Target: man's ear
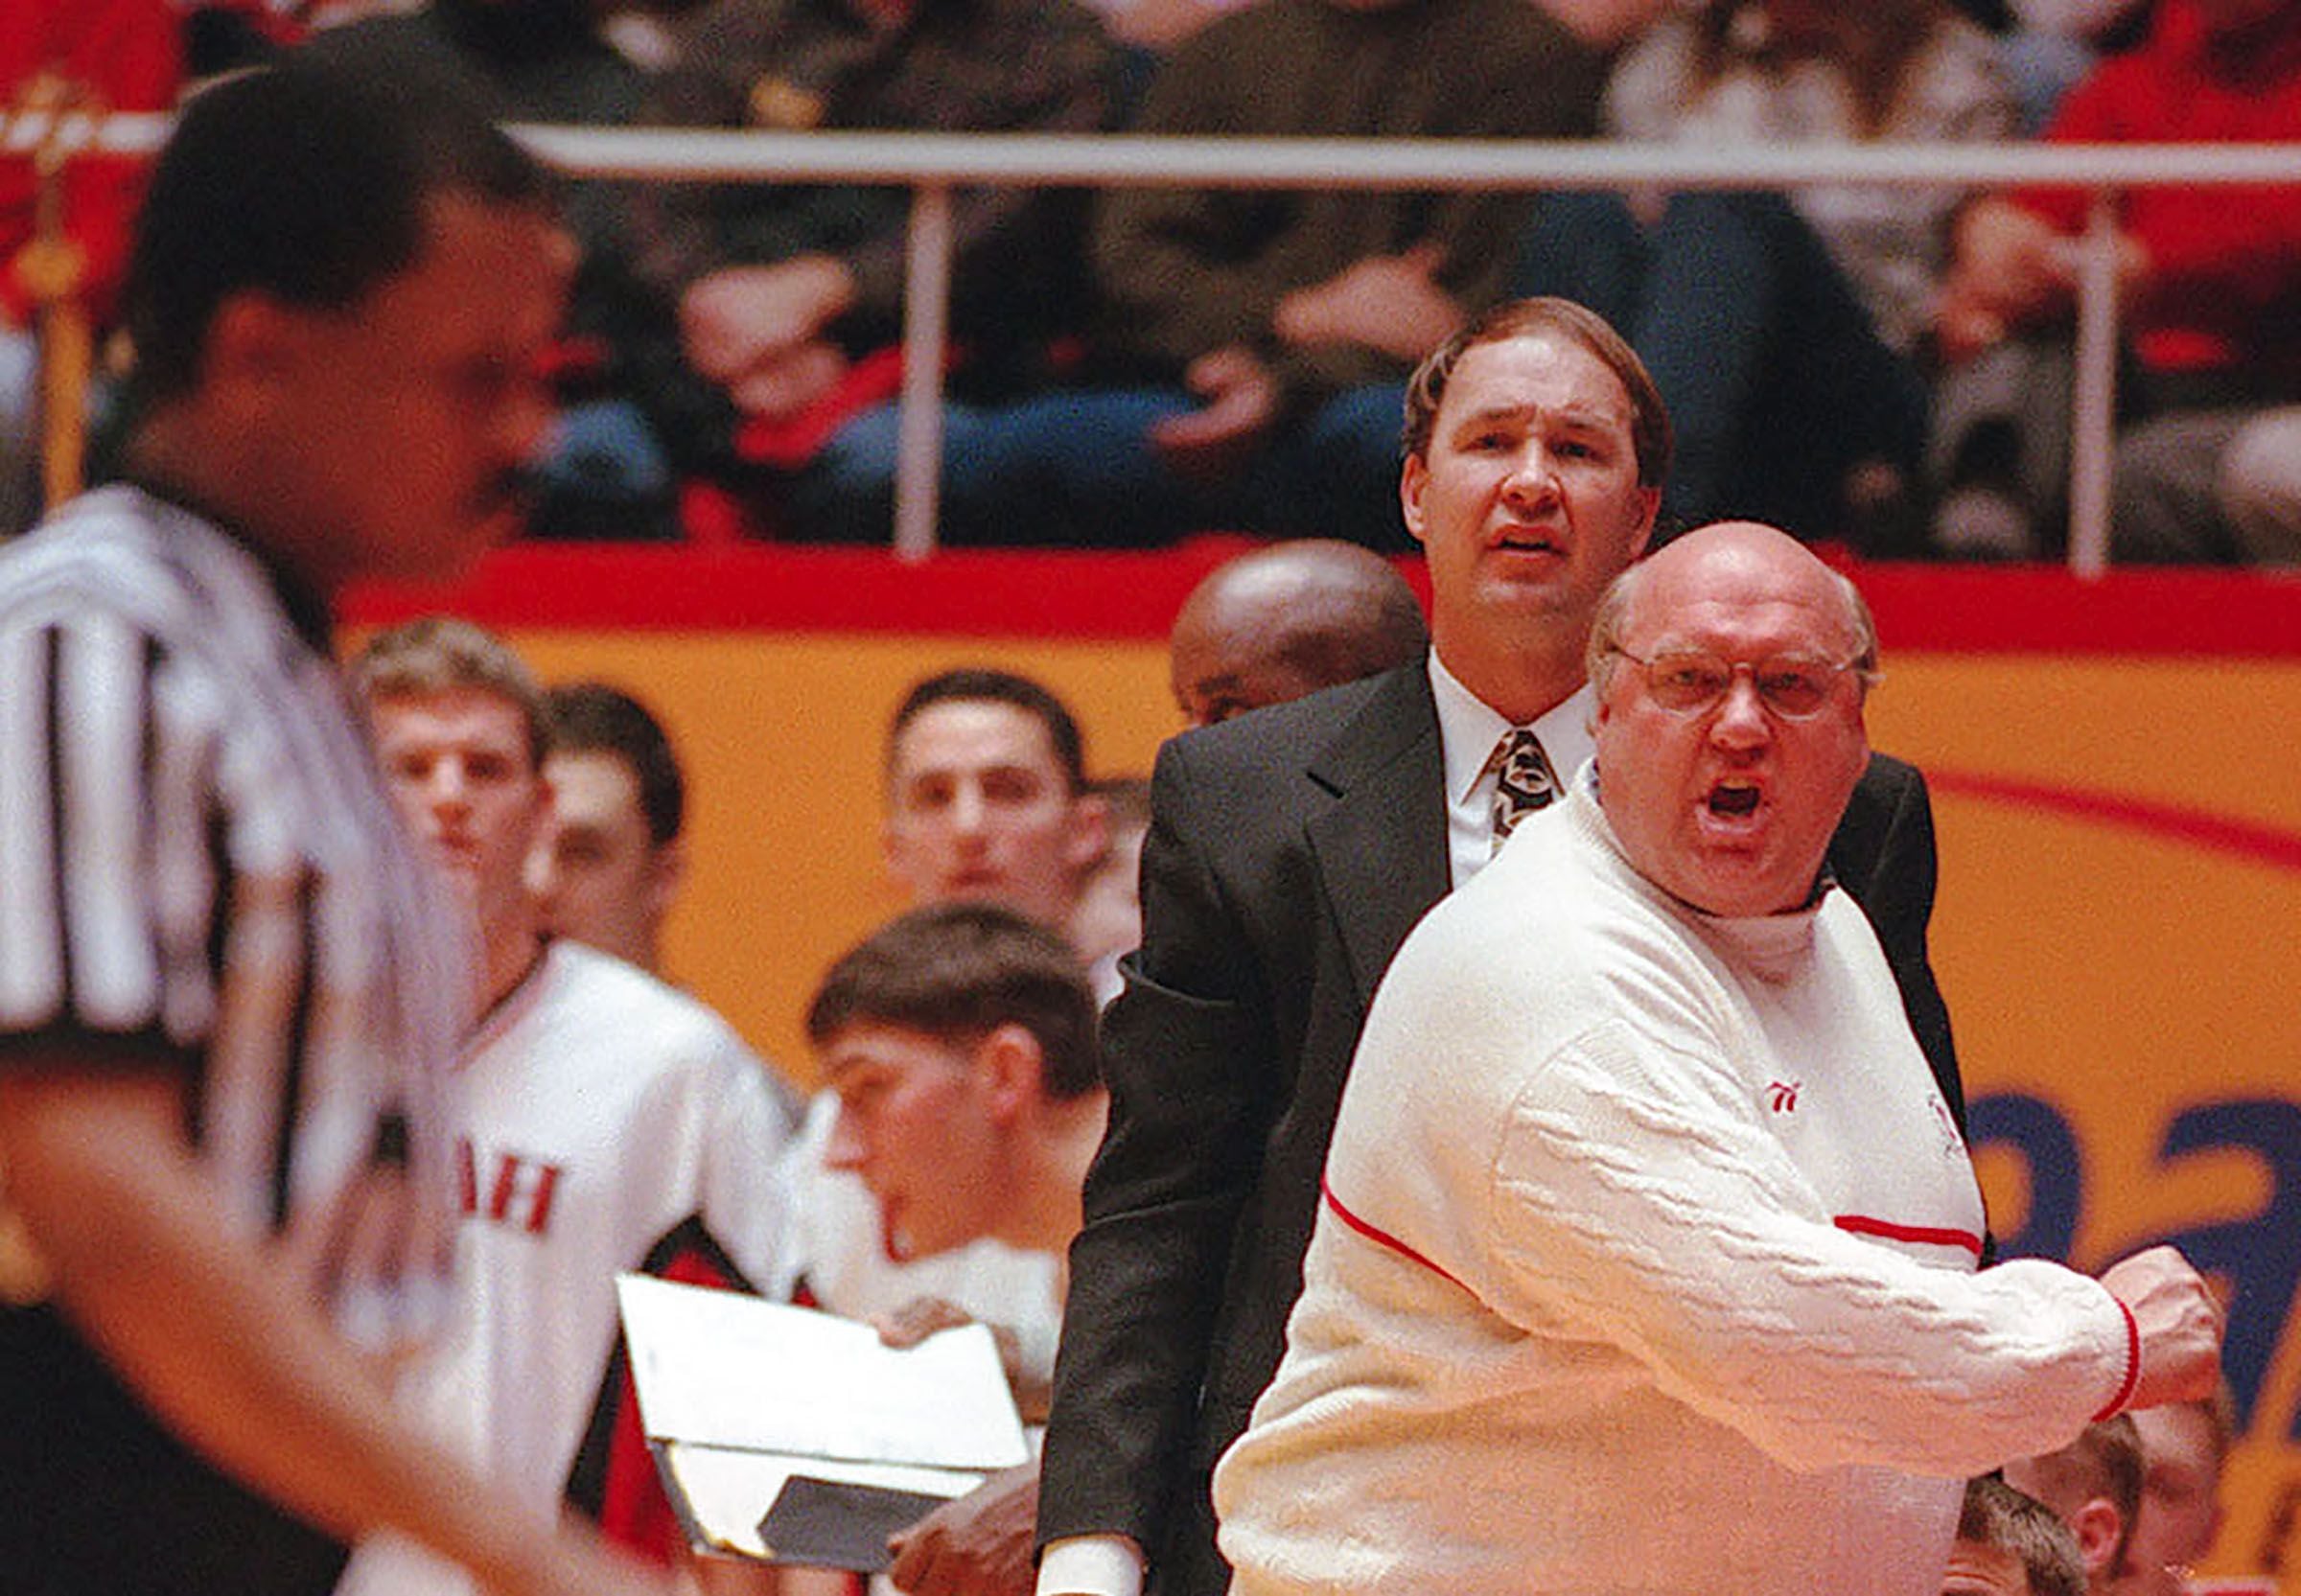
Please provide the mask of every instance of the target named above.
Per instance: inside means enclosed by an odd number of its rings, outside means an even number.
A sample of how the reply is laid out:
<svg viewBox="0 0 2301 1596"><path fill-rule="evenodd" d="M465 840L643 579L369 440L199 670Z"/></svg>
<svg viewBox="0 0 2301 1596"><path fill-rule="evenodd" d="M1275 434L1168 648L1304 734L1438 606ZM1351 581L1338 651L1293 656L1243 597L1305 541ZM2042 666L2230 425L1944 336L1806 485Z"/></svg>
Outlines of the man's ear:
<svg viewBox="0 0 2301 1596"><path fill-rule="evenodd" d="M556 799L556 791L548 776L539 768L533 774L534 791L528 805L524 821L526 830L525 848L527 857L531 859L537 847L547 844L553 828L552 822ZM523 871L523 882L527 873Z"/></svg>
<svg viewBox="0 0 2301 1596"><path fill-rule="evenodd" d="M1081 793L1073 800L1065 862L1075 876L1081 875L1101 859L1110 844L1110 807L1107 799L1100 794Z"/></svg>
<svg viewBox="0 0 2301 1596"><path fill-rule="evenodd" d="M1427 464L1420 453L1409 453L1404 458L1399 485L1402 518L1408 533L1418 544L1426 541L1423 497L1429 475Z"/></svg>
<svg viewBox="0 0 2301 1596"><path fill-rule="evenodd" d="M1017 1122L1043 1096L1044 1051L1037 1036L1020 1023L1009 1022L997 1026L976 1044L970 1060L994 1122L1003 1126Z"/></svg>
<svg viewBox="0 0 2301 1596"><path fill-rule="evenodd" d="M272 396L275 384L309 355L311 328L305 314L262 293L244 291L225 296L211 318L200 355L202 389L244 404L261 405Z"/></svg>
<svg viewBox="0 0 2301 1596"><path fill-rule="evenodd" d="M1637 492L1641 506L1642 525L1632 553L1633 561L1642 557L1651 550L1663 491L1658 486L1641 486Z"/></svg>
<svg viewBox="0 0 2301 1596"><path fill-rule="evenodd" d="M2104 1497L2096 1496L2086 1500L2070 1515L2069 1524L2077 1538L2082 1561L2090 1581L2102 1578L2114 1571L2124 1543L2126 1527L2124 1516L2116 1504Z"/></svg>
<svg viewBox="0 0 2301 1596"><path fill-rule="evenodd" d="M644 890L648 917L659 925L667 915L686 874L687 854L684 838L674 838L651 848Z"/></svg>

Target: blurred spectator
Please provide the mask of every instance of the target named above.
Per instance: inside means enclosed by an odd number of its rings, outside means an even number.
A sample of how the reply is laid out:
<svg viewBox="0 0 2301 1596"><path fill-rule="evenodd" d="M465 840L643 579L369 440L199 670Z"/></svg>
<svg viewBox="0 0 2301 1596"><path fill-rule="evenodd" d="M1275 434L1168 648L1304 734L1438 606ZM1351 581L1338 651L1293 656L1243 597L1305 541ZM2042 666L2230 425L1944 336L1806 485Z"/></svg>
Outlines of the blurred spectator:
<svg viewBox="0 0 2301 1596"><path fill-rule="evenodd" d="M2120 205L2120 275L2133 364L2129 411L2148 418L2123 438L2112 542L2121 557L2236 558L2211 522L2192 527L2176 547L2148 507L2169 494L2206 503L2223 464L2216 426L2196 413L2289 404L2301 389L2301 188L2148 187L2127 191ZM2068 478L2069 324L2085 196L2040 189L1979 201L1961 216L1937 335L1951 368L1941 382L1930 470L1946 490L1935 519L1934 540L1945 552L2026 556L2048 548ZM2301 9L2282 0L2160 0L2147 42L2104 62L2067 98L2046 136L2052 142L2275 142L2301 139Z"/></svg>
<svg viewBox="0 0 2301 1596"><path fill-rule="evenodd" d="M997 410L957 405L945 416L945 535L959 542L1049 538L1097 544L1153 543L1194 526L1221 525L1404 548L1395 484L1404 382L1415 358L1501 293L1528 201L1518 193L1297 192L1147 186L1108 190L1098 198L1091 249L1104 312L1079 385ZM1173 135L1550 138L1594 131L1600 58L1526 0L1262 0L1197 32L1160 65L1135 130Z"/></svg>
<svg viewBox="0 0 2301 1596"><path fill-rule="evenodd" d="M2152 0L2010 0L2009 27L1999 44L2020 105L2022 132L2034 136L2049 126L2064 95L2089 73L2103 57L2132 46L2146 30Z"/></svg>
<svg viewBox="0 0 2301 1596"><path fill-rule="evenodd" d="M2144 1471L2141 1445L2131 1415L2122 1414L2088 1425L2074 1442L2057 1451L2009 1462L2002 1470L2007 1483L2048 1506L2071 1529L2080 1551L2089 1591L2105 1593L2125 1563L2128 1539L2137 1522Z"/></svg>
<svg viewBox="0 0 2301 1596"><path fill-rule="evenodd" d="M2086 1582L2080 1555L2070 1531L2048 1507L1992 1476L1980 1476L1968 1482L1940 1596L2084 1596Z"/></svg>
<svg viewBox="0 0 2301 1596"><path fill-rule="evenodd" d="M93 365L97 346L119 322L117 299L126 270L129 229L145 182L143 162L82 156L72 159L62 175L62 228L70 248L52 286L41 281L40 257L27 253L35 240L36 184L32 157L26 154L0 157L0 535L23 529L40 508L40 342L35 322L48 286L63 290L86 328L87 346L59 351L64 361ZM0 7L0 114L24 104L44 73L54 90L104 109L133 112L166 109L173 104L183 77L178 19L169 0L75 0L69 5L27 3Z"/></svg>
<svg viewBox="0 0 2301 1596"><path fill-rule="evenodd" d="M2113 549L2119 560L2135 563L2293 566L2301 563L2301 405L2218 407L2178 412L2133 427L2118 447L2112 483Z"/></svg>
<svg viewBox="0 0 2301 1596"><path fill-rule="evenodd" d="M549 742L544 771L552 795L551 816L528 868L546 932L580 940L661 977L661 929L685 877L685 783L678 757L660 723L640 701L603 682L557 684L546 694Z"/></svg>
<svg viewBox="0 0 2301 1596"><path fill-rule="evenodd" d="M2243 426L2222 457L2222 473L2218 488L2220 504L2249 563L2287 567L2301 565L2301 405L2279 407L2251 417Z"/></svg>
<svg viewBox="0 0 2301 1596"><path fill-rule="evenodd" d="M1627 330L1670 405L1679 449L1663 516L1677 525L1734 515L1776 521L1807 538L1842 537L1891 550L1922 451L1929 394L1921 361L1959 191L1827 185L1775 195L1730 191L1634 197L1632 207L1606 194L1548 196L1529 238L1521 287L1583 300ZM2012 131L2015 111L1990 38L1942 0L1888 0L1856 8L1815 0L1718 0L1663 20L1628 49L1608 86L1609 129L1631 140L1751 147L1801 141L1993 141Z"/></svg>
<svg viewBox="0 0 2301 1596"><path fill-rule="evenodd" d="M1187 596L1170 631L1170 682L1186 723L1194 729L1420 659L1429 648L1427 625L1413 590L1390 561L1359 546L1331 540L1310 539L1278 543L1236 557L1207 574Z"/></svg>
<svg viewBox="0 0 2301 1596"><path fill-rule="evenodd" d="M549 537L643 539L676 535L675 469L708 469L714 457L689 441L713 436L717 397L684 368L669 302L632 274L627 185L593 179L568 184L566 211L584 250L554 374L564 401L550 446L540 464L529 530ZM592 0L431 0L420 9L327 28L300 48L349 62L365 74L396 82L439 76L462 86L506 121L616 127L633 121L642 102L644 74L601 33Z"/></svg>
<svg viewBox="0 0 2301 1596"><path fill-rule="evenodd" d="M728 401L734 455L774 482L795 536L885 541L891 530L899 332L910 193L900 186L740 184L659 186L641 206L643 272L675 298L686 361ZM647 117L654 123L789 132L809 130L1096 131L1117 119L1120 66L1116 46L1077 0L710 0L679 22L680 59L655 85ZM1075 328L1083 274L1078 243L1081 196L1007 186L953 194L955 395L1000 396L1042 378L1049 337Z"/></svg>

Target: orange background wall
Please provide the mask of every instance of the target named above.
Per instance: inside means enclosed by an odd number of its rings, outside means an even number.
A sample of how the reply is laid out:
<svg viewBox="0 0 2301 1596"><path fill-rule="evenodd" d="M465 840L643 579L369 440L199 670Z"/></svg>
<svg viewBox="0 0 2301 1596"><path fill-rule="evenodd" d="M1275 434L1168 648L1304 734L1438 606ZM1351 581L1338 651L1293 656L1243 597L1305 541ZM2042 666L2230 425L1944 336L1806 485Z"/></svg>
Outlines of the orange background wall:
<svg viewBox="0 0 2301 1596"><path fill-rule="evenodd" d="M2234 1293L2232 1364L2250 1410L2216 1564L2229 1570L2289 1566L2301 1586L2301 1338L2292 1307L2301 1251L2301 585L2241 579L2122 577L2084 587L2056 573L1940 573L1856 571L1879 612L1888 676L1871 709L1872 742L1922 765L1934 784L1942 872L1934 945L1976 1112L1977 1154L1998 1236L2096 1268L2143 1242L2173 1236L2208 1260ZM1079 710L1097 774L1142 772L1175 725L1159 638L1182 592L1227 548L1213 544L1161 557L945 557L920 571L874 557L507 556L456 593L373 595L360 610L370 620L449 603L506 630L545 676L603 675L641 690L674 729L693 783L693 881L669 931L668 965L797 1078L812 1078L796 1018L824 964L900 906L877 864L878 757L886 719L910 682L952 663L991 661L1043 678Z"/></svg>

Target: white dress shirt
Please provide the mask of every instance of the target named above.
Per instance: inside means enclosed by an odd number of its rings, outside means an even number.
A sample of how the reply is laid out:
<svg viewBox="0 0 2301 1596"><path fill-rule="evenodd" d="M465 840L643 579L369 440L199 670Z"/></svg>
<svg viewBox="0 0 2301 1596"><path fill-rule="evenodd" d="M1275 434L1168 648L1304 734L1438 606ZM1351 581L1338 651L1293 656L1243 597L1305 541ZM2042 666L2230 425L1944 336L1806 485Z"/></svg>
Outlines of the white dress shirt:
<svg viewBox="0 0 2301 1596"><path fill-rule="evenodd" d="M1493 854L1492 804L1499 775L1490 762L1499 742L1514 726L1457 681L1433 648L1429 658L1429 673L1437 709L1448 806L1450 878L1457 889L1483 867ZM1595 750L1591 725L1595 700L1587 682L1574 693L1527 725L1541 743L1561 792Z"/></svg>

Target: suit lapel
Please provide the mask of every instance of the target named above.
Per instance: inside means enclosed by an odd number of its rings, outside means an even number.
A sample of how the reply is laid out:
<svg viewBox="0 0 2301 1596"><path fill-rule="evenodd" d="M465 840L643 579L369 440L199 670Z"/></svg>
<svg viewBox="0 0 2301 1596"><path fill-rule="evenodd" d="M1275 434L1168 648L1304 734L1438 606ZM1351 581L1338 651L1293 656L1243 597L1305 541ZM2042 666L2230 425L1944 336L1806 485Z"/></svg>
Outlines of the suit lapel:
<svg viewBox="0 0 2301 1596"><path fill-rule="evenodd" d="M1348 954L1361 1011L1406 935L1451 886L1442 753L1436 713L1425 664L1418 662L1383 676L1363 706L1306 768L1310 778L1332 795L1332 803L1310 816L1305 828L1340 941Z"/></svg>

